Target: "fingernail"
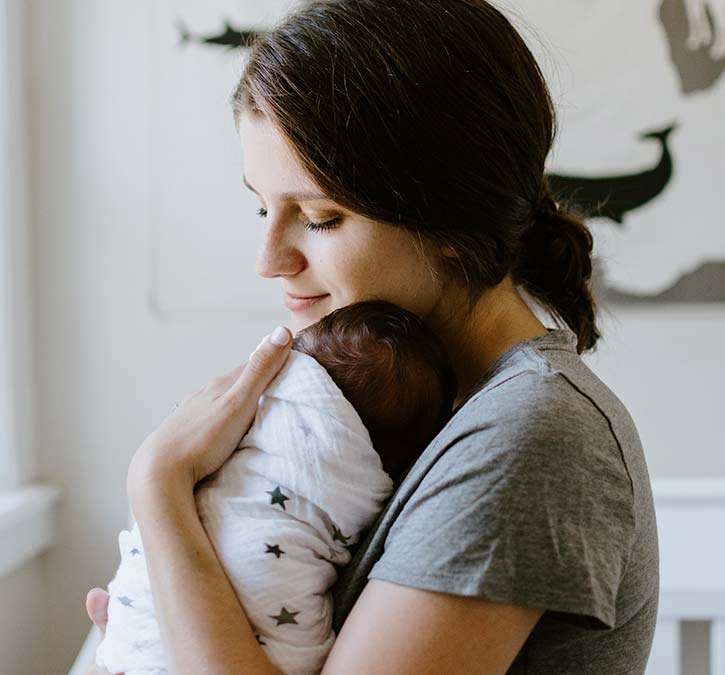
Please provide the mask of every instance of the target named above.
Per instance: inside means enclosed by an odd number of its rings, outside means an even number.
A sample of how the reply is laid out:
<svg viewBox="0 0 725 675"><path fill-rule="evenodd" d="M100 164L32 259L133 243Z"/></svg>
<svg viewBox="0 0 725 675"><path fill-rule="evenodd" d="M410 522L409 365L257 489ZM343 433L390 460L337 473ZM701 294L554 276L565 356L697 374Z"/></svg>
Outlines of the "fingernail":
<svg viewBox="0 0 725 675"><path fill-rule="evenodd" d="M290 337L288 331L282 326L278 326L272 334L270 338L270 341L275 344L280 346L285 345L289 342Z"/></svg>

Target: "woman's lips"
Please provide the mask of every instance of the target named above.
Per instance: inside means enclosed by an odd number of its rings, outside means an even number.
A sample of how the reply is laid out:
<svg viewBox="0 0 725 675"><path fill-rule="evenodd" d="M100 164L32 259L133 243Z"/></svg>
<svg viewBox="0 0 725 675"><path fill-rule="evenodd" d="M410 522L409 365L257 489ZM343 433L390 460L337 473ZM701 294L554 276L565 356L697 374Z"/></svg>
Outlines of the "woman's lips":
<svg viewBox="0 0 725 675"><path fill-rule="evenodd" d="M328 294L317 296L309 296L305 297L301 296L296 296L286 293L284 302L286 307L293 312L306 310L319 301L329 296Z"/></svg>

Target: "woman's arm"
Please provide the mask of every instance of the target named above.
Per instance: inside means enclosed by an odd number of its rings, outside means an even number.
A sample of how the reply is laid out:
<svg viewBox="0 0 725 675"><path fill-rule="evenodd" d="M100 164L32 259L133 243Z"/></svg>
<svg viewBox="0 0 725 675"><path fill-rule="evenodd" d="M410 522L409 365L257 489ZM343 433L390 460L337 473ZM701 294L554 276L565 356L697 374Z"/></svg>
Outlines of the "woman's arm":
<svg viewBox="0 0 725 675"><path fill-rule="evenodd" d="M488 675L504 675L542 614L542 610L409 587L373 578L367 584L346 619L322 671L322 675L438 675L448 673L460 673Z"/></svg>
<svg viewBox="0 0 725 675"><path fill-rule="evenodd" d="M427 675L455 672L496 675L505 673L541 615L541 610L412 588L378 580L371 580L352 609L325 665L323 674ZM168 661L169 672L175 675L204 673L226 675L239 672L251 675L281 672L272 665L257 642L246 615L211 546L196 511L192 488L182 480L172 481L167 474L162 478L166 487L158 498L146 499L138 515L155 606Z"/></svg>
<svg viewBox="0 0 725 675"><path fill-rule="evenodd" d="M206 673L210 675L228 675L232 673L261 674L281 674L266 656L256 639L243 608L214 551L199 519L191 485L181 477L177 480L166 474L159 477L165 487L159 494L150 489L141 504L136 502L134 510L142 537L154 604L167 659L169 674L180 675ZM154 483L153 472L146 475Z"/></svg>
<svg viewBox="0 0 725 675"><path fill-rule="evenodd" d="M221 467L251 423L259 396L281 367L289 351L264 340L247 365L209 383L189 397L141 446L131 462L128 478L128 495L143 541L152 594L170 675L207 673L212 675L281 673L266 656L199 520L193 490L197 481ZM542 611L422 590L376 580L368 584L348 617L323 672L338 674L371 673L384 674L466 672L503 675L538 619Z"/></svg>
<svg viewBox="0 0 725 675"><path fill-rule="evenodd" d="M252 423L260 396L285 363L291 347L291 336L286 329L280 328L261 342L246 364L210 382L183 400L180 406L145 440L132 459L127 478L127 490L130 504L142 538L151 591L169 672L178 675L249 673L280 673L267 658L257 641L244 611L217 557L198 516L194 494L194 484L221 467L233 452Z"/></svg>

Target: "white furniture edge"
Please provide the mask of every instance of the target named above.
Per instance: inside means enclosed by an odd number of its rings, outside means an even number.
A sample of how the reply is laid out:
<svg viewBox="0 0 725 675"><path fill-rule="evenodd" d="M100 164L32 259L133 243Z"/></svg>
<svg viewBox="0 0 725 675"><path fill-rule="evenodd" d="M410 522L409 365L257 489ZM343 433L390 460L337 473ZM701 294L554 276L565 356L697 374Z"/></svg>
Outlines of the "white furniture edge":
<svg viewBox="0 0 725 675"><path fill-rule="evenodd" d="M707 503L715 503L722 504L725 500L725 478L694 477L684 478L662 478L652 478L651 481L655 505L659 506L671 503L679 505L690 503L700 505Z"/></svg>
<svg viewBox="0 0 725 675"><path fill-rule="evenodd" d="M651 479L656 509L672 507L697 507L720 506L725 504L725 478L663 478ZM678 590L661 590L658 617L665 620L708 620L721 621L725 620L725 591L701 591L696 589Z"/></svg>
<svg viewBox="0 0 725 675"><path fill-rule="evenodd" d="M95 662L96 647L100 644L101 638L100 630L94 625L92 625L76 658L67 675L88 675Z"/></svg>
<svg viewBox="0 0 725 675"><path fill-rule="evenodd" d="M658 629L655 639L663 643L667 648L664 652L669 666L680 663L679 622L684 616L694 620L711 617L712 594L705 594L701 597L696 594L688 593L683 595L665 592L660 595L660 605L658 615ZM697 504L725 501L725 479L701 478L651 478L655 505L688 503ZM100 641L100 633L96 627L92 625L68 675L87 675L95 660L95 650ZM722 622L714 622L712 630L715 639L711 640L712 660L718 663L725 660L721 645L725 644L724 639L717 639L725 629ZM130 510L127 528L131 529L134 522ZM725 593L723 595L721 606L725 608ZM664 673L663 669L654 672ZM702 607L698 600L702 600Z"/></svg>
<svg viewBox="0 0 725 675"><path fill-rule="evenodd" d="M60 499L61 493L57 487L49 484L33 484L0 493L0 539L6 544L0 548L0 579L16 570L36 556L47 550L55 542L56 524L54 517L55 506Z"/></svg>

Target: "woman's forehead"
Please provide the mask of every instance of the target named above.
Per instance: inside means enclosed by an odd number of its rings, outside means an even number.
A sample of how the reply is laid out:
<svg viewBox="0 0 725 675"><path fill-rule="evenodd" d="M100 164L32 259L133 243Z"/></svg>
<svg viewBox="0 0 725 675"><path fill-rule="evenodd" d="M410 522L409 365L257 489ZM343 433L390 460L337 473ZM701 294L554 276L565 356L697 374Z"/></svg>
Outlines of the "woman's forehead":
<svg viewBox="0 0 725 675"><path fill-rule="evenodd" d="M280 201L309 201L328 198L307 173L297 158L292 148L281 132L266 117L244 115L240 117L239 132L244 158L244 167L243 182L252 191Z"/></svg>

